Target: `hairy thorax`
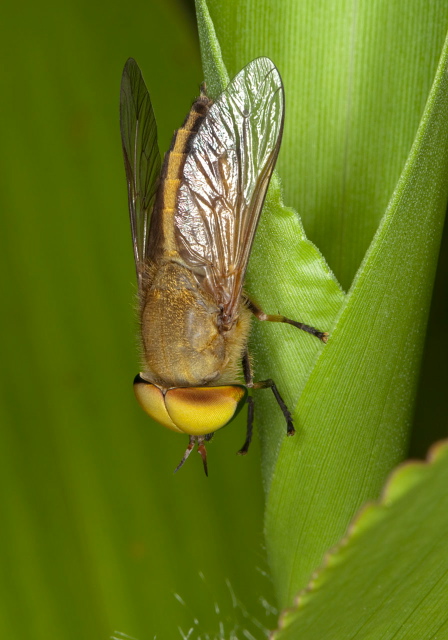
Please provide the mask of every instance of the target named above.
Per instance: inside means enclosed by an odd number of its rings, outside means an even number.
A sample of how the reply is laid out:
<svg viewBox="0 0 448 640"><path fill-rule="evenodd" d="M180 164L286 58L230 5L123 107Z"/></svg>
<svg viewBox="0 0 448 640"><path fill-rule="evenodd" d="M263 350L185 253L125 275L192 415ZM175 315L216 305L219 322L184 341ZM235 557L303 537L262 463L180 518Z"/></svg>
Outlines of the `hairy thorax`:
<svg viewBox="0 0 448 640"><path fill-rule="evenodd" d="M149 380L165 388L174 387L197 386L221 382L227 371L233 376L237 361L241 358L246 342L249 325L245 308L233 327L227 331L220 330L219 309L214 301L204 291L199 288L194 276L188 268L177 262L163 262L150 276L150 283L146 290L145 298L141 302L141 328L145 373Z"/></svg>

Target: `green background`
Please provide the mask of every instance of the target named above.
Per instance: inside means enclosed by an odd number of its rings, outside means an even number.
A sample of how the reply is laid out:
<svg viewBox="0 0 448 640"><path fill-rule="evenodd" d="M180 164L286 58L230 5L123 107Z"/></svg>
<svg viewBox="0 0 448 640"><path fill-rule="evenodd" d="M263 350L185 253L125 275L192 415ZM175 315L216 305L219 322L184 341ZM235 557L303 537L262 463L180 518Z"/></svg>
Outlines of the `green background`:
<svg viewBox="0 0 448 640"><path fill-rule="evenodd" d="M10 4L3 10L0 69L2 90L0 172L2 343L0 431L0 626L4 637L21 639L60 638L107 638L116 629L141 639L174 637L194 626L199 634L230 636L230 629L247 630L257 638L276 621L267 604L275 604L263 549L263 502L257 444L245 460L234 456L244 439L243 417L219 434L209 448L210 477L207 481L195 456L176 477L172 473L185 448L184 438L153 425L134 402L132 380L138 369L133 311L134 273L118 122L119 85L122 66L130 54L138 60L150 90L158 123L160 148L167 148L173 130L182 120L203 78L192 6L173 0L152 1L125 6L83 2ZM446 297L448 240L444 237L413 433L412 454L422 455L428 444L438 437L433 428L446 429L448 310ZM313 222L312 239L318 239L318 222Z"/></svg>

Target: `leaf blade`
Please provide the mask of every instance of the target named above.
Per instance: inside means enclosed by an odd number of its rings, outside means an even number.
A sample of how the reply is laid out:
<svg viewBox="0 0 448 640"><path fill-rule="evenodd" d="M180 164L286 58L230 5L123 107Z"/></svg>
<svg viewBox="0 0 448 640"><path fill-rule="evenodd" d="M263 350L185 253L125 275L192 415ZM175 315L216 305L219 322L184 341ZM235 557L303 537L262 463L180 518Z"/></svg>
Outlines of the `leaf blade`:
<svg viewBox="0 0 448 640"><path fill-rule="evenodd" d="M448 123L447 46L446 44L422 121L407 163L384 218L345 302L329 343L321 355L299 400L296 417L303 430L291 448L282 447L267 504L266 527L268 549L281 602L286 605L322 559L323 553L341 537L349 520L364 501L377 495L388 471L405 455L419 363L448 191L446 177L448 169ZM295 532L294 549L288 548L289 532Z"/></svg>

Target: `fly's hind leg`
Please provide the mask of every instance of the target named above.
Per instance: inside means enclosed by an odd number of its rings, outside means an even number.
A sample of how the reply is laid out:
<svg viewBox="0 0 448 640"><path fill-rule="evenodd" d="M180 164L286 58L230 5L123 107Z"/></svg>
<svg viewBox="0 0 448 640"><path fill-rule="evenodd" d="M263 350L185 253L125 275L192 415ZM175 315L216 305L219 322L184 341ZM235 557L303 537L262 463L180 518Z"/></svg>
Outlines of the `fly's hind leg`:
<svg viewBox="0 0 448 640"><path fill-rule="evenodd" d="M280 315L273 315L265 314L262 309L251 300L245 296L246 303L247 307L258 320L262 321L266 321L286 323L291 325L313 335L325 343L328 341L328 333L302 323L292 320Z"/></svg>

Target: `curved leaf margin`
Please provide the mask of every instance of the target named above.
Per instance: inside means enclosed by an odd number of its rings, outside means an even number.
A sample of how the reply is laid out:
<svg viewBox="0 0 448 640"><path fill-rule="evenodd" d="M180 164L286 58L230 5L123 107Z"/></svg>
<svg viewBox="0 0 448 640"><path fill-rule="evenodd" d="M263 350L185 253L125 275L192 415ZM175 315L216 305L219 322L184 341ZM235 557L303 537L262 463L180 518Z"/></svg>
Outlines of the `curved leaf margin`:
<svg viewBox="0 0 448 640"><path fill-rule="evenodd" d="M343 608L337 598L340 592L337 588L342 583L350 590L350 576L341 580L341 574L348 568L349 573L356 566L356 571L364 571L364 583L368 582L373 559L377 565L382 557L374 553L375 546L381 550L384 540L377 532L391 531L388 522L398 509L416 511L423 501L445 520L441 535L448 536L448 497L445 490L445 501L441 502L437 495L431 496L431 480L442 489L448 485L448 440L436 443L429 451L426 461L409 460L398 466L390 475L379 500L364 505L355 517L342 540L326 554L323 564L314 574L308 586L296 596L294 606L283 611L280 616L278 629L271 634L272 640L286 640L302 637L312 640L324 637L328 640L344 637L369 638L404 638L420 640L433 637L434 629L439 629L448 622L448 560L446 554L438 559L445 560L444 575L439 580L434 577L439 592L443 590L440 580L444 580L446 596L442 606L440 601L432 608L428 602L422 607L423 596L416 596L416 609L412 610L410 593L422 587L415 576L404 587L404 593L389 592L385 584L366 584L364 588L356 586L354 600L349 601L347 592L342 593L342 602L346 601L347 609ZM437 553L437 545L425 536L421 546L430 549L424 559L429 565L428 553ZM397 530L391 532L398 536L398 544L408 543L409 530ZM421 628L415 620L411 623L408 616L418 614L419 606L422 610ZM357 608L358 620L350 619L349 612ZM430 598L434 585L427 583L426 588ZM396 549L391 549L390 564L393 564ZM334 611L339 605L341 612L339 619ZM370 635L372 628L379 630L377 635ZM370 534L374 539L373 545L368 546ZM424 616L430 609L431 621ZM434 538L440 538L440 528L436 528L437 534ZM309 609L313 607L318 608L310 615ZM339 584L334 585L335 577L339 577ZM391 602L396 616L391 615ZM436 635L440 640L447 635ZM404 578L406 567L402 567ZM377 597L377 603L371 603Z"/></svg>

